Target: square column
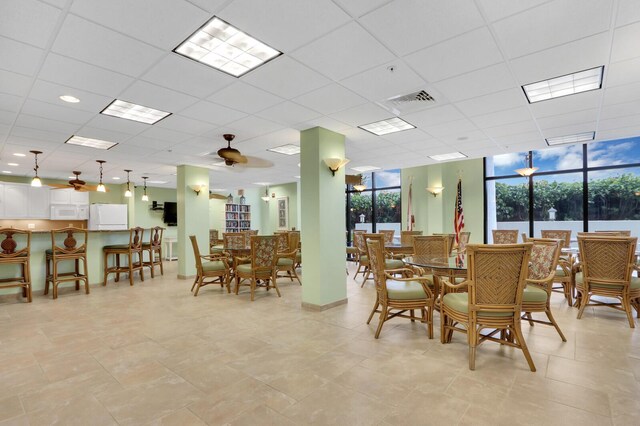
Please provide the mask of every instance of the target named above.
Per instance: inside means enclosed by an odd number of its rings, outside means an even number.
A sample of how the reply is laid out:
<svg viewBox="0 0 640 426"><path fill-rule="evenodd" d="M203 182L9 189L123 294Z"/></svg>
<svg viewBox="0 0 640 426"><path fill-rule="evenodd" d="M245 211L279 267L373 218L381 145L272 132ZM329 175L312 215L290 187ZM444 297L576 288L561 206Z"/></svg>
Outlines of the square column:
<svg viewBox="0 0 640 426"><path fill-rule="evenodd" d="M209 199L208 195L209 181L209 174L208 169L194 166L180 165L177 169L177 207L178 229L177 235L178 243L178 278L185 279L196 276L195 260L189 236L195 234L201 254L209 254ZM206 185L198 196L191 187L195 185Z"/></svg>
<svg viewBox="0 0 640 426"><path fill-rule="evenodd" d="M313 310L323 310L347 302L345 262L345 231L346 227L345 208L345 174L344 167L338 170L334 177L324 162L324 158L345 158L345 136L319 127L301 131L301 171L300 198L303 281L302 294L302 306Z"/></svg>

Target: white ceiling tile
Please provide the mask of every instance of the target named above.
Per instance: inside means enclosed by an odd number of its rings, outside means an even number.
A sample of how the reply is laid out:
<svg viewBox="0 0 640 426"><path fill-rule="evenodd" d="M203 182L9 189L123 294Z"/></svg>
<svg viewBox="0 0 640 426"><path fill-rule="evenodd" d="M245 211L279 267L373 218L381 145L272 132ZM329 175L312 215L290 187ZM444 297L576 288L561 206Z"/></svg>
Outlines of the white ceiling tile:
<svg viewBox="0 0 640 426"><path fill-rule="evenodd" d="M119 132L112 129L106 129L95 127L85 126L78 130L77 135L84 137L93 138L113 142L120 144L132 137L130 134ZM71 135L68 135L64 140L68 139Z"/></svg>
<svg viewBox="0 0 640 426"><path fill-rule="evenodd" d="M245 116L245 113L221 106L211 102L201 101L181 111L179 114L190 118L213 124L222 125L235 121Z"/></svg>
<svg viewBox="0 0 640 426"><path fill-rule="evenodd" d="M231 133L235 133L236 137L235 141L239 142L282 129L283 126L268 120L253 116L248 116L244 118L228 124L229 129L232 130ZM222 138L220 133L220 141L225 142Z"/></svg>
<svg viewBox="0 0 640 426"><path fill-rule="evenodd" d="M491 128L483 129L485 133L488 137L492 138L497 141L501 138L506 137L510 137L516 135L531 134L538 133L539 138L539 132L534 122L530 121L524 121L517 123L512 123L505 125L495 127Z"/></svg>
<svg viewBox="0 0 640 426"><path fill-rule="evenodd" d="M635 22L640 20L640 3L635 0L618 0L618 9L616 19L616 26L622 26L630 23Z"/></svg>
<svg viewBox="0 0 640 426"><path fill-rule="evenodd" d="M38 76L39 79L57 83L70 87L90 92L113 97L134 81L133 79L124 75L110 71L82 62L51 53L49 53Z"/></svg>
<svg viewBox="0 0 640 426"><path fill-rule="evenodd" d="M221 11L219 16L223 19L239 29L280 51L289 52L331 31L345 23L350 19L349 15L340 9L336 4L329 0L300 1L296 0L281 0L274 2L270 2L268 7L256 7L255 1L247 0L235 0ZM295 38L290 36L296 34Z"/></svg>
<svg viewBox="0 0 640 426"><path fill-rule="evenodd" d="M320 72L334 80L339 80L350 76L394 59L394 55L366 31L357 22L352 22L306 45L292 53L293 56L309 67Z"/></svg>
<svg viewBox="0 0 640 426"><path fill-rule="evenodd" d="M282 102L282 98L240 81L236 82L216 92L207 99L213 102L247 113L252 114Z"/></svg>
<svg viewBox="0 0 640 426"><path fill-rule="evenodd" d="M580 111L599 107L603 94L603 90L594 90L596 91L585 92L570 96L563 97L535 103L530 105L529 107L536 118L551 117L564 114L573 111Z"/></svg>
<svg viewBox="0 0 640 426"><path fill-rule="evenodd" d="M461 120L457 120L453 122L423 128L428 134L437 138L438 138L450 135L454 135L457 137L462 137L471 132L478 130L476 125L468 119L463 119Z"/></svg>
<svg viewBox="0 0 640 426"><path fill-rule="evenodd" d="M22 104L22 97L14 95L4 94L0 93L0 110L6 111L17 112Z"/></svg>
<svg viewBox="0 0 640 426"><path fill-rule="evenodd" d="M572 135L589 132L596 130L597 121L589 121L591 122L578 123L543 129L542 132L545 137L563 136Z"/></svg>
<svg viewBox="0 0 640 426"><path fill-rule="evenodd" d="M148 147L140 147L140 146L123 143L110 149L109 153L114 155L114 157L125 159L132 157L146 157L159 150Z"/></svg>
<svg viewBox="0 0 640 426"><path fill-rule="evenodd" d="M229 0L188 0L193 4L210 13L211 14L217 13L221 8L223 6L229 2Z"/></svg>
<svg viewBox="0 0 640 426"><path fill-rule="evenodd" d="M9 125L13 124L14 121L16 117L16 113L15 112L7 111L0 109L0 124L3 124L4 131L0 133L4 134L5 135L9 133ZM1 104L2 97L1 95L0 98L0 102Z"/></svg>
<svg viewBox="0 0 640 426"><path fill-rule="evenodd" d="M293 99L296 103L320 112L325 115L330 114L359 105L366 103L367 100L338 84L333 83Z"/></svg>
<svg viewBox="0 0 640 426"><path fill-rule="evenodd" d="M356 75L341 81L343 85L360 95L372 101L381 101L395 96L402 95L421 90L426 88L426 82L406 64L400 58L393 61ZM393 66L393 72L388 68Z"/></svg>
<svg viewBox="0 0 640 426"><path fill-rule="evenodd" d="M608 33L602 33L593 36L521 57L511 61L512 69L521 86L527 84L592 68L607 64L609 60L610 46L610 37Z"/></svg>
<svg viewBox="0 0 640 426"><path fill-rule="evenodd" d="M599 112L599 109L588 109L580 111L576 111L538 119L537 121L541 129L547 129L567 126L582 123L591 122L596 123Z"/></svg>
<svg viewBox="0 0 640 426"><path fill-rule="evenodd" d="M435 83L433 85L446 96L449 101L454 102L489 94L503 90L514 86L514 80L508 68L503 62L477 71L472 72Z"/></svg>
<svg viewBox="0 0 640 426"><path fill-rule="evenodd" d="M242 77L245 82L286 99L290 99L328 84L330 81L325 77L287 56L281 56L271 61Z"/></svg>
<svg viewBox="0 0 640 426"><path fill-rule="evenodd" d="M358 126L370 123L391 117L392 114L379 106L372 103L361 105L330 115L333 118L353 126Z"/></svg>
<svg viewBox="0 0 640 426"><path fill-rule="evenodd" d="M427 129L432 126L436 126L445 123L463 119L464 117L453 105L445 105L440 107L430 108L430 109L404 115L403 118L418 128Z"/></svg>
<svg viewBox="0 0 640 426"><path fill-rule="evenodd" d="M165 50L170 50L174 48L206 22L209 17L207 13L199 8L185 1L178 0L139 0L132 2L125 0L112 0L107 2L100 0L84 0L72 3L71 12L82 17L156 46Z"/></svg>
<svg viewBox="0 0 640 426"><path fill-rule="evenodd" d="M606 88L604 91L604 105L610 105L620 103L624 103L634 101L640 98L640 82L635 83Z"/></svg>
<svg viewBox="0 0 640 426"><path fill-rule="evenodd" d="M5 0L0 3L0 35L4 36L43 48L45 46L52 35L60 14L60 10L35 0Z"/></svg>
<svg viewBox="0 0 640 426"><path fill-rule="evenodd" d="M163 140L153 137L147 137L138 135L133 137L125 142L129 145L134 145L142 147L148 147L152 149L159 150L168 150L177 144L175 142Z"/></svg>
<svg viewBox="0 0 640 426"><path fill-rule="evenodd" d="M380 137L400 146L405 146L403 144L418 141L422 141L434 139L424 131L418 128L414 128L400 132L388 134Z"/></svg>
<svg viewBox="0 0 640 426"><path fill-rule="evenodd" d="M59 53L114 71L133 76L138 76L156 62L166 53L161 50L75 16L68 14L52 48L53 52Z"/></svg>
<svg viewBox="0 0 640 426"><path fill-rule="evenodd" d="M38 69L43 54L43 50L32 46L2 37L0 37L0 68L6 70L30 76L34 75Z"/></svg>
<svg viewBox="0 0 640 426"><path fill-rule="evenodd" d="M156 126L152 126L140 134L140 136L158 139L170 142L174 144L179 144L194 136L187 133L175 131L169 129Z"/></svg>
<svg viewBox="0 0 640 426"><path fill-rule="evenodd" d="M510 109L476 116L470 119L480 128L487 128L516 122L525 121L532 118L530 110L526 107L523 106Z"/></svg>
<svg viewBox="0 0 640 426"><path fill-rule="evenodd" d="M465 114L470 117L484 114L518 107L527 105L526 99L520 87L516 89L509 89L486 95L463 101L456 103L457 108Z"/></svg>
<svg viewBox="0 0 640 426"><path fill-rule="evenodd" d="M487 17L491 21L495 21L531 8L550 0L479 0L482 9Z"/></svg>
<svg viewBox="0 0 640 426"><path fill-rule="evenodd" d="M129 135L135 135L140 133L149 128L148 124L138 122L130 120L121 119L116 117L100 114L96 114L93 118L86 123L86 126L94 128L99 128L113 131Z"/></svg>
<svg viewBox="0 0 640 426"><path fill-rule="evenodd" d="M334 119L329 117L321 117L314 119L310 120L303 123L297 123L295 127L301 131L315 127L321 127L338 133L342 133L345 129L350 129L352 126L340 121Z"/></svg>
<svg viewBox="0 0 640 426"><path fill-rule="evenodd" d="M640 126L633 126L633 127L614 129L616 130L608 130L597 133L596 138L597 141L605 141L625 138L634 137L640 134Z"/></svg>
<svg viewBox="0 0 640 426"><path fill-rule="evenodd" d="M0 70L0 93L2 93L19 96L25 96L28 92L31 83L31 79L23 75L8 71Z"/></svg>
<svg viewBox="0 0 640 426"><path fill-rule="evenodd" d="M622 117L611 118L611 119L600 120L598 124L598 132L603 131L614 130L620 128L624 128L636 126L640 123L640 115L636 109L636 114Z"/></svg>
<svg viewBox="0 0 640 426"><path fill-rule="evenodd" d="M165 128L176 131L194 135L198 135L205 132L213 130L216 126L213 124L191 119L180 115L174 114L168 117L167 117L156 124L157 127Z"/></svg>
<svg viewBox="0 0 640 426"><path fill-rule="evenodd" d="M600 116L600 120L610 119L619 117L623 117L637 114L640 109L640 100L636 100L629 102L610 105L603 105Z"/></svg>
<svg viewBox="0 0 640 426"><path fill-rule="evenodd" d="M70 123L24 114L20 114L15 122L15 126L17 126L62 134L72 135L78 128L77 124Z"/></svg>
<svg viewBox="0 0 640 426"><path fill-rule="evenodd" d="M113 98L95 94L82 90L42 80L36 80L29 94L29 98L74 109L91 112L98 112L105 108L113 99ZM58 98L63 95L71 95L81 100L77 103L67 103Z"/></svg>
<svg viewBox="0 0 640 426"><path fill-rule="evenodd" d="M377 39L382 40L397 54L402 56L417 50L463 33L484 24L482 17L473 2L447 2L416 0L398 0L379 8L361 18L360 21Z"/></svg>
<svg viewBox="0 0 640 426"><path fill-rule="evenodd" d="M640 75L640 57L636 58L610 64L606 72L606 87L613 87L633 83L638 81L637 76Z"/></svg>
<svg viewBox="0 0 640 426"><path fill-rule="evenodd" d="M493 27L501 45L509 58L514 58L572 41L608 30L611 17L611 0L566 0L549 2L494 23Z"/></svg>
<svg viewBox="0 0 640 426"><path fill-rule="evenodd" d="M404 58L420 75L430 82L438 81L498 63L503 61L502 55L486 26L478 29L411 54Z"/></svg>
<svg viewBox="0 0 640 426"><path fill-rule="evenodd" d="M30 99L28 99L24 104L22 111L23 113L51 119L77 124L83 124L90 120L95 114L89 112L78 110L64 106L52 104Z"/></svg>
<svg viewBox="0 0 640 426"><path fill-rule="evenodd" d="M369 12L393 0L335 0L336 3L346 10L352 17L356 18L360 17Z"/></svg>
<svg viewBox="0 0 640 426"><path fill-rule="evenodd" d="M305 107L289 101L285 101L285 102L266 109L257 114L260 117L276 122L287 125L291 125L320 117L322 114Z"/></svg>
<svg viewBox="0 0 640 426"><path fill-rule="evenodd" d="M615 29L614 36L614 42L611 51L611 62L616 62L638 57L639 55L637 43L638 39L640 36L640 22Z"/></svg>
<svg viewBox="0 0 640 426"><path fill-rule="evenodd" d="M528 131L523 133L503 135L504 136L495 136L489 135L498 144L507 148L514 145L520 145L528 143L534 143L545 140L538 130L534 131Z"/></svg>
<svg viewBox="0 0 640 426"><path fill-rule="evenodd" d="M65 133L57 132L53 132L49 130L38 129L23 127L13 126L11 132L11 138L22 138L40 141L45 141L52 144L58 144L62 143L70 136Z"/></svg>
<svg viewBox="0 0 640 426"><path fill-rule="evenodd" d="M142 79L158 85L182 92L187 94L201 98L215 91L232 84L237 79L225 73L216 70L212 68L177 54L171 53L163 58L158 64L141 77Z"/></svg>
<svg viewBox="0 0 640 426"><path fill-rule="evenodd" d="M118 99L149 107L167 112L176 113L197 102L197 98L149 83L138 80L123 92L119 95Z"/></svg>

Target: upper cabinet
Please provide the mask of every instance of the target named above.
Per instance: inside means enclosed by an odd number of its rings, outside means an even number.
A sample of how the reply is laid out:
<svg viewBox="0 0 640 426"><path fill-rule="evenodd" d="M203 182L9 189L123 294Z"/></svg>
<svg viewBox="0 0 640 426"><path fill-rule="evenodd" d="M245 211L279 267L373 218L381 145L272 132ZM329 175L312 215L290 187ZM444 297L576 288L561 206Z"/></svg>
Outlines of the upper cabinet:
<svg viewBox="0 0 640 426"><path fill-rule="evenodd" d="M30 186L18 184L12 184L6 183L4 186L4 194L3 198L4 210L3 218L13 219L28 218L29 214L28 208L29 204L29 190Z"/></svg>
<svg viewBox="0 0 640 426"><path fill-rule="evenodd" d="M55 189L50 191L51 195L51 204L84 205L89 205L89 193L87 192L76 191L71 188L67 189Z"/></svg>
<svg viewBox="0 0 640 426"><path fill-rule="evenodd" d="M49 197L51 192L48 187L34 187L28 186L28 218L48 219L50 215L49 207L50 203Z"/></svg>

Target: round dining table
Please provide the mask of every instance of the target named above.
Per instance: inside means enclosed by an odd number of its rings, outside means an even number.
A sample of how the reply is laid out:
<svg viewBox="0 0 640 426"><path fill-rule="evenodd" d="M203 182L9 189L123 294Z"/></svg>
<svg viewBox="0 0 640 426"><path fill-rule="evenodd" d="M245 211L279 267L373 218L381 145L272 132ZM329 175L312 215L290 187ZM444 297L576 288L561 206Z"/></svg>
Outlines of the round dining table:
<svg viewBox="0 0 640 426"><path fill-rule="evenodd" d="M408 265L419 267L432 273L434 277L434 291L436 295L436 308L439 309L439 300L438 298L441 294L441 285L440 280L445 277L452 284L458 283L467 278L467 257L465 253L458 254L446 257L437 257L421 255L416 255L403 258L403 262Z"/></svg>

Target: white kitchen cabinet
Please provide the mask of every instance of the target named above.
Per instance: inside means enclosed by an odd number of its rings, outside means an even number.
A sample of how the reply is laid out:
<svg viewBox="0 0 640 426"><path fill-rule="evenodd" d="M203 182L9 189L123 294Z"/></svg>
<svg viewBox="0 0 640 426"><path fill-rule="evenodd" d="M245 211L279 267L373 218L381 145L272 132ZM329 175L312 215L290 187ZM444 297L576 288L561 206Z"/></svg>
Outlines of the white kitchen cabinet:
<svg viewBox="0 0 640 426"><path fill-rule="evenodd" d="M28 218L41 219L48 219L50 215L50 209L49 211L50 201L49 203L50 189L47 187L34 187L28 186Z"/></svg>
<svg viewBox="0 0 640 426"><path fill-rule="evenodd" d="M83 192L72 190L71 189L70 198L70 204L83 205L88 205L89 203L89 192Z"/></svg>
<svg viewBox="0 0 640 426"><path fill-rule="evenodd" d="M89 206L88 204L86 205L78 205L77 208L77 219L80 220L88 220L89 218Z"/></svg>
<svg viewBox="0 0 640 426"><path fill-rule="evenodd" d="M5 183L4 188L4 217L10 219L18 219L27 218L29 213L28 211L29 191L30 185L10 184Z"/></svg>
<svg viewBox="0 0 640 426"><path fill-rule="evenodd" d="M55 189L50 191L50 200L51 204L62 204L67 205L71 204L71 193L75 191L71 188L67 189Z"/></svg>

